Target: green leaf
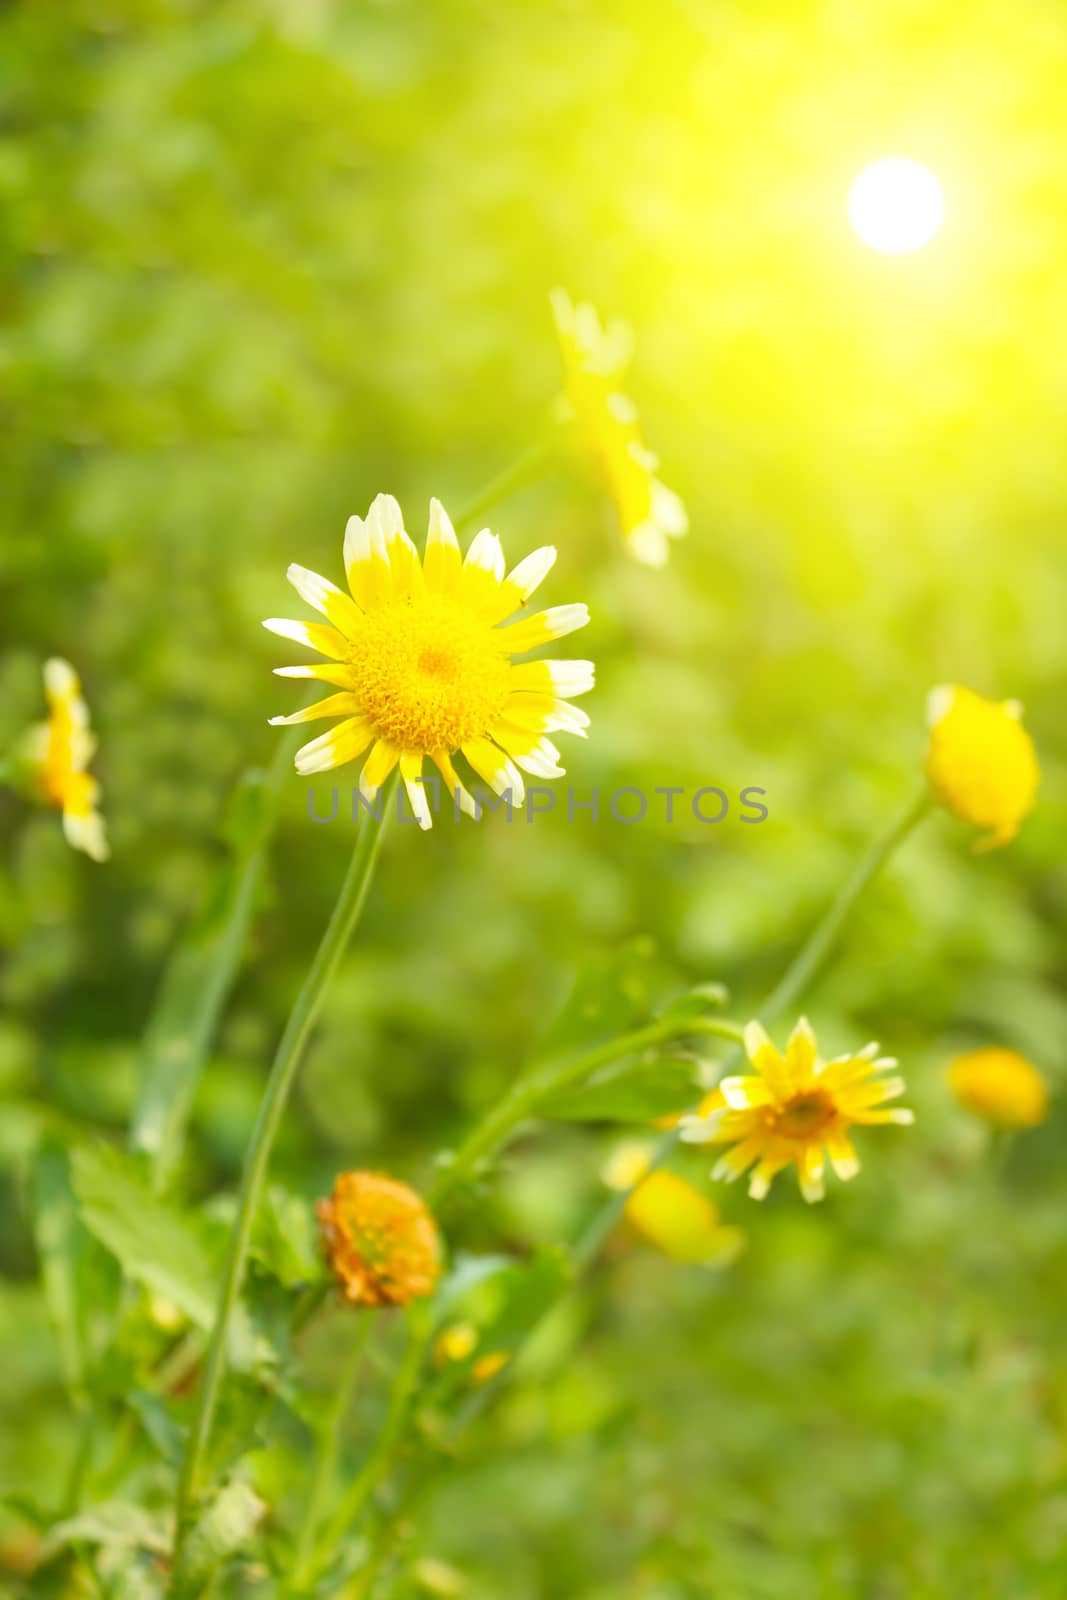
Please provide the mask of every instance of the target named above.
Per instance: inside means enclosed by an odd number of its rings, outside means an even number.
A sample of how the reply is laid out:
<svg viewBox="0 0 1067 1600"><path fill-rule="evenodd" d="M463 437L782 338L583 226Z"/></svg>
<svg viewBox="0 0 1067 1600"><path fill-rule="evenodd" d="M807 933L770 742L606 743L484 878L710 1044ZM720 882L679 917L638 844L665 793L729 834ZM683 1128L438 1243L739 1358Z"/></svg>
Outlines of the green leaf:
<svg viewBox="0 0 1067 1600"><path fill-rule="evenodd" d="M202 1238L191 1222L150 1190L136 1175L135 1163L121 1153L100 1145L77 1150L73 1158L73 1181L85 1224L116 1257L129 1277L178 1306L198 1327L209 1328L213 1319L215 1295L214 1267Z"/></svg>
<svg viewBox="0 0 1067 1600"><path fill-rule="evenodd" d="M188 1578L192 1584L202 1584L215 1573L224 1560L248 1543L266 1510L266 1505L246 1483L233 1481L223 1487L197 1521L189 1534L186 1557Z"/></svg>
<svg viewBox="0 0 1067 1600"><path fill-rule="evenodd" d="M514 1258L500 1254L478 1255L461 1254L456 1257L451 1269L440 1285L433 1299L432 1305L435 1321L445 1320L452 1315L457 1305L482 1284L514 1268Z"/></svg>
<svg viewBox="0 0 1067 1600"><path fill-rule="evenodd" d="M252 1238L251 1252L281 1283L290 1286L316 1281L323 1275L323 1265L318 1246L318 1236L312 1208L305 1200L278 1185L271 1185L256 1218Z"/></svg>
<svg viewBox="0 0 1067 1600"><path fill-rule="evenodd" d="M219 1264L202 1228L149 1188L141 1178L134 1158L103 1145L79 1149L72 1158L73 1182L84 1224L118 1260L127 1276L176 1305L199 1328L208 1331L214 1322ZM232 1358L241 1367L275 1361L270 1346L253 1331L247 1312L242 1305L234 1315Z"/></svg>
<svg viewBox="0 0 1067 1600"><path fill-rule="evenodd" d="M87 1359L86 1310L81 1290L85 1257L89 1238L79 1218L76 1198L72 1187L70 1161L66 1147L50 1139L40 1147L33 1164L32 1183L35 1240L40 1263L45 1303L59 1343L62 1372L68 1391L74 1398L84 1395Z"/></svg>
<svg viewBox="0 0 1067 1600"><path fill-rule="evenodd" d="M649 939L636 939L616 950L593 957L578 975L569 997L537 1049L537 1063L555 1062L572 1055L582 1054L645 1021L651 1013L651 999L656 975L653 962L654 947Z"/></svg>
<svg viewBox="0 0 1067 1600"><path fill-rule="evenodd" d="M169 1552L170 1538L167 1523L161 1516L151 1514L139 1506L113 1501L86 1510L53 1526L41 1546L40 1560L47 1560L60 1549L75 1544L142 1549L163 1557Z"/></svg>
<svg viewBox="0 0 1067 1600"><path fill-rule="evenodd" d="M228 1473L249 1453L263 1448L267 1441L267 1424L277 1402L275 1395L265 1390L261 1382L234 1372L228 1377L223 1389L216 1415L212 1437L206 1458L206 1477L216 1480Z"/></svg>
<svg viewBox="0 0 1067 1600"><path fill-rule="evenodd" d="M164 1461L174 1468L179 1467L183 1458L185 1433L162 1396L134 1388L127 1396L128 1403L139 1418L145 1433Z"/></svg>
<svg viewBox="0 0 1067 1600"><path fill-rule="evenodd" d="M556 1248L542 1248L525 1260L511 1260L500 1266L500 1257L480 1258L486 1265L485 1272L470 1271L461 1293L452 1300L453 1313L460 1308L480 1328L478 1354L494 1351L512 1352L555 1302L572 1273L566 1253Z"/></svg>
<svg viewBox="0 0 1067 1600"><path fill-rule="evenodd" d="M131 1131L132 1147L151 1156L156 1186L164 1185L178 1161L193 1097L225 1004L238 971L248 929L256 904L266 849L275 819L277 792L291 762L293 738L280 740L269 773L254 771L244 774L233 793L223 829L233 851L233 858L220 872L206 904L170 959L145 1036L141 1066L141 1092Z"/></svg>
<svg viewBox="0 0 1067 1600"><path fill-rule="evenodd" d="M541 1106L540 1115L557 1121L600 1121L648 1124L660 1117L683 1111L693 1101L696 1064L691 1058L663 1055L650 1059L643 1057L601 1074L580 1088L565 1091Z"/></svg>
<svg viewBox="0 0 1067 1600"><path fill-rule="evenodd" d="M660 1019L682 1020L701 1017L711 1010L720 1010L730 1002L730 990L719 982L708 981L695 986L672 1000L658 1012Z"/></svg>

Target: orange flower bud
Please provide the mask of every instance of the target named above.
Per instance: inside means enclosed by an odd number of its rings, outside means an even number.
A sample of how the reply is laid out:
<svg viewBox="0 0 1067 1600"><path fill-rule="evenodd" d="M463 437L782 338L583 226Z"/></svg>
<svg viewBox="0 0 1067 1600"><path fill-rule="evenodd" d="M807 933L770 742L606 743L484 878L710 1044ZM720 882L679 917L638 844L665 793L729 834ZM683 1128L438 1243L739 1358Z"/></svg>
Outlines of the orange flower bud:
<svg viewBox="0 0 1067 1600"><path fill-rule="evenodd" d="M412 1299L432 1294L440 1269L440 1243L435 1223L420 1196L408 1186L379 1173L352 1170L338 1175L331 1195L316 1205L325 1251L344 1298L355 1306L407 1305Z"/></svg>

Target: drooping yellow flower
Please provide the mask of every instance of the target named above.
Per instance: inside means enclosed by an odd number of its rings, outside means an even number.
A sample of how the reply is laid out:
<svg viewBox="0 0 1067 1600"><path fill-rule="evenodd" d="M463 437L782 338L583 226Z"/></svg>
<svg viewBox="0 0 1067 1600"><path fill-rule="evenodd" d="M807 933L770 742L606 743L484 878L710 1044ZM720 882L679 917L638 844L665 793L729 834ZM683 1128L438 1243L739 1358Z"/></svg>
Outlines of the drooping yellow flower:
<svg viewBox="0 0 1067 1600"><path fill-rule="evenodd" d="M724 1078L696 1115L682 1119L680 1136L689 1143L731 1144L712 1173L733 1181L756 1163L748 1188L751 1197L763 1200L776 1174L791 1163L796 1165L802 1194L808 1202L823 1199L825 1155L842 1181L852 1178L860 1168L848 1131L854 1125L909 1124L914 1120L912 1111L885 1105L905 1091L901 1077L882 1077L898 1064L891 1058L879 1058L875 1043L856 1053L825 1062L819 1057L816 1040L806 1018L798 1021L783 1057L757 1021L747 1024L744 1047L756 1074Z"/></svg>
<svg viewBox="0 0 1067 1600"><path fill-rule="evenodd" d="M326 1254L344 1298L351 1304L367 1307L408 1304L413 1298L431 1295L440 1271L440 1245L436 1226L422 1198L407 1185L376 1172L347 1171L337 1176L331 1195L316 1205Z"/></svg>
<svg viewBox="0 0 1067 1600"><path fill-rule="evenodd" d="M428 756L443 778L446 794L471 816L479 811L452 764L457 751L492 791L523 804L523 771L541 779L563 776L558 750L548 735L558 729L585 737L589 716L568 702L593 687L595 669L587 660L512 661L587 624L585 604L560 605L512 622L552 567L557 553L551 546L536 550L506 575L500 540L486 529L477 534L463 560L453 526L440 502L432 500L424 560L405 531L400 507L392 496L378 495L365 519L350 517L343 544L349 594L301 566L289 566L287 577L302 598L326 618L325 624L268 619L266 628L326 656L327 663L277 668L278 676L321 679L340 690L313 706L272 722L280 725L340 716L343 720L297 752L296 767L303 775L328 770L365 756L359 790L371 800L397 764L419 825L428 829L433 821L422 772Z"/></svg>
<svg viewBox="0 0 1067 1600"><path fill-rule="evenodd" d="M977 828L991 830L979 848L994 848L1010 842L1033 805L1041 776L1034 745L1022 722L1022 707L1017 701L993 702L962 686L937 687L931 694L928 706L930 737L926 758L926 773L936 799L957 816Z"/></svg>
<svg viewBox="0 0 1067 1600"><path fill-rule="evenodd" d="M668 561L670 539L686 534L689 521L682 500L656 477L658 459L645 445L635 404L620 388L632 355L630 335L621 323L603 327L594 307L590 303L573 304L565 291L558 288L550 297L563 359L565 398L582 445L614 502L626 548L639 562L658 568Z"/></svg>
<svg viewBox="0 0 1067 1600"><path fill-rule="evenodd" d="M617 1148L604 1172L604 1181L615 1190L631 1190L625 1205L625 1216L634 1229L674 1261L690 1265L723 1266L733 1260L744 1246L744 1235L740 1229L722 1223L717 1207L679 1174L661 1169L648 1173L652 1151L646 1141L631 1141Z"/></svg>
<svg viewBox="0 0 1067 1600"><path fill-rule="evenodd" d="M104 822L96 808L100 789L87 769L97 746L90 728L89 714L76 671L66 660L51 657L44 666L44 682L49 714L46 722L33 726L27 737L26 758L35 790L43 803L62 811L64 832L69 843L98 862L107 859L109 852Z"/></svg>
<svg viewBox="0 0 1067 1600"><path fill-rule="evenodd" d="M949 1067L949 1083L957 1099L964 1108L995 1126L1010 1129L1033 1127L1046 1120L1049 1108L1049 1094L1045 1080L1033 1064L1014 1050L1000 1047L988 1047L958 1056Z"/></svg>

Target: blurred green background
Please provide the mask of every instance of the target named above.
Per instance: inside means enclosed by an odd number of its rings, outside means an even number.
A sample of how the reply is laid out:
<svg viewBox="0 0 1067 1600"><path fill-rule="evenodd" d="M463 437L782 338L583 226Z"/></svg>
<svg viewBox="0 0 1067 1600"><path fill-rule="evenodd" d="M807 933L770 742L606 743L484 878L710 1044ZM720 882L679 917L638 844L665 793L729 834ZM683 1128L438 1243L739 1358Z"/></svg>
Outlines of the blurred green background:
<svg viewBox="0 0 1067 1600"><path fill-rule="evenodd" d="M238 777L276 751L267 716L294 708L300 689L268 675L288 654L258 621L296 612L283 575L291 559L338 579L344 518L389 490L420 540L431 493L456 509L532 440L560 386L547 294L557 282L633 324L638 350L628 386L692 525L663 575L628 564L601 494L564 473L521 493L489 518L512 560L544 541L560 547L548 603L587 598L594 620L575 645L599 664L589 744L561 741L575 787L761 785L771 814L760 828L580 820L395 830L366 920L307 1060L274 1169L299 1195L323 1193L340 1166L380 1165L414 1181L520 1068L575 967L636 934L653 937L667 982L726 981L742 1015L757 1004L858 853L908 799L920 777L925 692L941 680L1024 701L1046 775L1039 810L1008 851L976 858L962 825L932 819L861 906L838 962L806 1006L831 1053L876 1037L903 1061L917 1128L862 1139L862 1177L809 1211L786 1176L765 1206L716 1194L751 1237L742 1261L717 1277L674 1266L623 1235L554 1331L533 1381L516 1383L426 1508L390 1593L421 1594L411 1562L429 1554L459 1569L470 1600L989 1596L1009 1600L1067 1594L1067 1399L1062 1310L1067 1244L1063 1111L994 1163L986 1134L950 1101L942 1071L956 1048L999 1041L1029 1053L1054 1082L1067 1069L1063 848L1067 585L1063 515L1067 398L1065 12L1051 0L977 3L493 3L486 0L25 2L0 7L3 254L0 749L41 714L40 663L57 652L77 664L92 708L114 861L99 869L67 849L56 818L0 794L0 1357L0 1486L47 1497L74 1440L36 1275L25 1171L42 1128L124 1132L138 1088L139 1041L168 956L227 857L220 824ZM271 1049L337 889L352 830L308 823L304 782L289 777L251 946L200 1092L178 1188L193 1200L232 1186ZM456 1240L509 1249L571 1237L597 1202L611 1130L546 1128L521 1143ZM913 154L940 174L949 206L944 234L914 258L875 256L848 229L847 185L867 161Z"/></svg>

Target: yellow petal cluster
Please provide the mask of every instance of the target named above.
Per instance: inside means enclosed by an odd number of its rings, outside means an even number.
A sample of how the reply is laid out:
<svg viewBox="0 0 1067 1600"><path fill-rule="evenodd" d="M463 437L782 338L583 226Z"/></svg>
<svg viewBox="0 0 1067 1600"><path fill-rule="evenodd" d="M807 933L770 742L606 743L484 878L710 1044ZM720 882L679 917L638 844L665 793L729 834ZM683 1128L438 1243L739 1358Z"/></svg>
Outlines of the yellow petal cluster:
<svg viewBox="0 0 1067 1600"><path fill-rule="evenodd" d="M1000 1128L1016 1129L1036 1126L1046 1120L1049 1108L1049 1094L1045 1080L1032 1063L1016 1051L1001 1047L988 1047L961 1055L952 1062L948 1072L950 1086L960 1104L971 1113Z"/></svg>
<svg viewBox="0 0 1067 1600"><path fill-rule="evenodd" d="M524 803L524 772L542 779L563 776L559 751L549 735L559 730L585 737L589 716L570 702L593 687L595 669L589 660L514 660L587 624L585 604L560 605L528 616L527 603L556 561L555 548L541 547L507 573L500 540L486 528L476 535L464 557L444 506L432 500L425 552L421 562L394 497L379 494L365 519L350 517L343 543L348 592L300 566L290 566L287 576L302 599L326 620L311 624L272 617L264 625L272 632L316 651L326 662L277 668L278 676L323 680L338 691L304 710L271 719L276 725L341 718L331 729L303 746L296 756L297 771L309 775L363 759L359 790L370 800L397 766L417 821L427 829L433 820L423 762L428 756L443 781L446 803L476 816L479 809L453 763L457 754L494 793Z"/></svg>
<svg viewBox="0 0 1067 1600"><path fill-rule="evenodd" d="M897 1061L879 1057L874 1043L857 1053L825 1061L819 1056L816 1038L806 1019L801 1018L781 1054L758 1022L750 1022L745 1031L745 1049L755 1073L724 1078L695 1115L681 1119L681 1138L689 1143L729 1145L712 1174L733 1181L753 1167L748 1193L755 1199L764 1199L777 1172L795 1164L803 1197L814 1202L824 1197L826 1157L841 1180L853 1178L860 1166L848 1132L852 1126L913 1122L912 1111L886 1105L905 1091L903 1079L893 1074Z"/></svg>
<svg viewBox="0 0 1067 1600"><path fill-rule="evenodd" d="M614 503L626 548L639 562L658 568L668 561L670 540L686 534L689 522L681 499L657 478L658 459L644 443L636 406L621 387L632 354L628 331L619 323L604 328L594 307L590 303L573 304L565 291L557 288L551 299L564 370L564 396L582 448Z"/></svg>
<svg viewBox="0 0 1067 1600"><path fill-rule="evenodd" d="M109 852L104 821L97 808L99 785L88 769L96 748L96 740L91 731L89 713L76 671L66 659L50 658L44 666L44 683L48 712L47 721L33 727L27 736L26 757L33 784L43 803L62 811L64 832L69 843L98 862L107 859Z"/></svg>
<svg viewBox="0 0 1067 1600"><path fill-rule="evenodd" d="M930 737L926 757L926 774L936 800L968 824L988 832L981 844L984 849L1008 844L1033 806L1041 775L1033 742L1022 723L1022 708L1017 701L993 702L960 685L938 687L931 694L928 707Z"/></svg>

